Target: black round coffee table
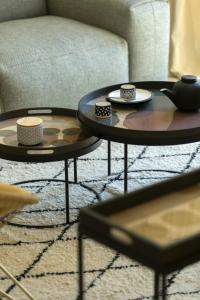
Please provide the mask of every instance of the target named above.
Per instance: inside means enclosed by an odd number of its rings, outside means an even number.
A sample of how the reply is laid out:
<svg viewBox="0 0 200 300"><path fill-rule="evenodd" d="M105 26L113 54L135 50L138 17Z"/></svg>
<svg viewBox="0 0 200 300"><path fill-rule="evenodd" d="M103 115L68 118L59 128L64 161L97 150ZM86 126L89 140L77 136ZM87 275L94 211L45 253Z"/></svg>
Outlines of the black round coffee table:
<svg viewBox="0 0 200 300"><path fill-rule="evenodd" d="M145 89L152 92L152 100L142 103L126 105L120 104L112 104L112 108L113 112L112 117L105 119L100 119L95 116L95 103L105 100L109 93L120 88L121 84L106 87L90 93L83 97L79 102L78 117L83 126L92 134L102 139L108 140L108 174L111 174L110 153L111 149L110 144L111 141L119 142L124 144L124 191L127 192L127 172L128 148L128 144L139 145L149 145L153 146L166 145L174 145L200 141L200 112L180 112L174 105L169 98L160 92L160 89L165 88L171 89L175 82L137 82L133 84L137 87L135 88Z"/></svg>
<svg viewBox="0 0 200 300"><path fill-rule="evenodd" d="M31 108L27 109L17 110L0 114L0 158L22 162L47 162L64 160L65 164L65 180L55 179L40 179L15 183L17 185L30 182L43 181L58 181L65 182L66 217L66 221L68 224L70 220L69 215L69 199L68 176L68 159L74 159L74 181L77 182L77 163L76 159L80 156L88 153L96 149L101 144L101 140L96 137L92 136L83 130L81 125L77 118L77 111L69 109L59 108ZM17 130L16 123L17 119L26 116L38 116L43 120L44 128L44 136L43 143L36 146L24 146L19 144L17 140Z"/></svg>

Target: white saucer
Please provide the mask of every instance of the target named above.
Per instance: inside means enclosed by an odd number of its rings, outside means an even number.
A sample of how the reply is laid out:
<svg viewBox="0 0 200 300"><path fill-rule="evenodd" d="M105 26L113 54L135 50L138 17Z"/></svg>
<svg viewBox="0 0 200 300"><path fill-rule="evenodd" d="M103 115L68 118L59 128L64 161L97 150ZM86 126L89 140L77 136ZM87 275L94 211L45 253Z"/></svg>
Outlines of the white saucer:
<svg viewBox="0 0 200 300"><path fill-rule="evenodd" d="M128 99L122 98L120 96L120 90L115 90L108 94L109 100L107 97L107 100L114 103L125 104L133 104L145 102L151 100L151 98L152 96L150 91L142 89L136 89L136 98L131 100L126 100Z"/></svg>

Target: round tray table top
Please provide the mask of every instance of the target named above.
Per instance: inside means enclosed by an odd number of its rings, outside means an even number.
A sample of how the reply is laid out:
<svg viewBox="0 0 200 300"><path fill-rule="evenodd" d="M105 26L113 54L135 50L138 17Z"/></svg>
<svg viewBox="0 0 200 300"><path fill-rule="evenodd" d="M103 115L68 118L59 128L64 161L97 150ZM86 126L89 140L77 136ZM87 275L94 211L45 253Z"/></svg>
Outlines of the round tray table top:
<svg viewBox="0 0 200 300"><path fill-rule="evenodd" d="M61 108L32 108L28 109L17 110L1 114L0 117L0 157L12 160L27 161L53 161L76 157L89 152L90 147L95 149L95 144L99 142L99 139L90 135L83 130L81 125L77 118L77 112L73 110ZM43 121L43 137L44 135L43 143L33 146L26 146L18 144L17 135L17 127L16 123L18 119L27 116L39 116Z"/></svg>
<svg viewBox="0 0 200 300"><path fill-rule="evenodd" d="M136 83L132 83L137 87L151 91L152 95L152 100L142 104L129 105L117 104L112 104L112 118L100 119L95 116L95 103L102 101L106 101L106 98L111 91L119 89L121 85L116 85L97 90L85 96L80 100L78 114L79 119L86 128L94 135L108 140L130 144L147 145L169 145L180 144L198 141L200 140L200 112L182 112L177 109L170 99L160 92L160 89L165 88L173 89L174 82L140 82Z"/></svg>

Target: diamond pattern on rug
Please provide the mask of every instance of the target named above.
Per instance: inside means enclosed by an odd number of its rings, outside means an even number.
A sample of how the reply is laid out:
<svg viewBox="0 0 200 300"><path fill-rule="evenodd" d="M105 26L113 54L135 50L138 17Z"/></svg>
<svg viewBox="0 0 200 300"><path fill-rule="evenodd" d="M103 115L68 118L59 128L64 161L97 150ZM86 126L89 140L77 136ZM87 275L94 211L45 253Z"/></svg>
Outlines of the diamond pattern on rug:
<svg viewBox="0 0 200 300"><path fill-rule="evenodd" d="M77 251L77 233L78 213L80 208L85 206L117 196L123 193L124 164L123 159L123 145L116 143L112 143L112 175L107 178L107 144L105 141L97 150L78 159L78 183L74 184L73 171L73 160L69 160L70 194L70 213L71 221L69 225L54 225L64 223L65 218L64 183L51 181L47 179L64 179L64 162L30 164L0 160L0 178L2 182L14 183L31 180L46 179L45 181L27 182L21 185L37 194L41 199L39 204L31 207L26 207L23 211L16 213L10 223L1 228L0 237L1 262L31 291L37 300L76 300L78 296L77 292L78 284ZM141 300L152 299L153 289L153 272L140 264L125 257L85 237L84 243L85 253L84 270L85 276L85 299L92 300ZM156 182L161 181L191 170L200 166L200 143L194 143L185 145L159 147L129 146L129 159L128 163L129 177L129 192ZM199 280L200 262L168 276L168 286L169 300L177 300L200 299L200 284ZM19 289L8 280L5 275L0 273L1 287L12 296L22 300L26 299ZM45 225L45 228L39 228L40 225Z"/></svg>

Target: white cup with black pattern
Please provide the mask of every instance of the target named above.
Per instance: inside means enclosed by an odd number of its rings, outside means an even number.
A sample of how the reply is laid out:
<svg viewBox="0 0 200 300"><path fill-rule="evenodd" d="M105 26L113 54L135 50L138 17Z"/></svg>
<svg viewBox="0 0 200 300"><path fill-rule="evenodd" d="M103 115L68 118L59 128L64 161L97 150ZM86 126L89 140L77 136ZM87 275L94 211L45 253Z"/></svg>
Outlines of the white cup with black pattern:
<svg viewBox="0 0 200 300"><path fill-rule="evenodd" d="M99 102L95 104L95 116L98 118L107 118L111 117L112 113L112 107L110 102L102 101L103 102Z"/></svg>
<svg viewBox="0 0 200 300"><path fill-rule="evenodd" d="M136 87L134 85L130 84L123 84L122 86L121 84L120 91L120 97L126 99L127 101L134 100L136 97Z"/></svg>

